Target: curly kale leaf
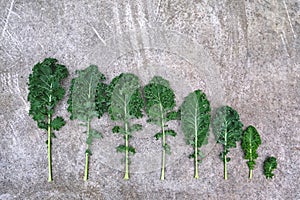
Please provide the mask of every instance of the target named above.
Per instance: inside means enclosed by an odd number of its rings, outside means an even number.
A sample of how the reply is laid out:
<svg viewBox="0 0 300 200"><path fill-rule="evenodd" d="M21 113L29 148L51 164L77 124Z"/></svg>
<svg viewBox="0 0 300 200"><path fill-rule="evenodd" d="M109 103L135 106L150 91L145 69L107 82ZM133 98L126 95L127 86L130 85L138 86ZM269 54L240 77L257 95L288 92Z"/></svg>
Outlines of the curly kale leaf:
<svg viewBox="0 0 300 200"><path fill-rule="evenodd" d="M169 86L169 85L168 81L163 79L162 77L156 76L150 81L150 83L144 87L144 94L146 101L146 112L148 116L148 122L155 124L161 127L162 126L162 122L167 122L171 120L172 119L166 117L171 115L170 114L175 112L173 110L176 104L175 99L175 95L173 91Z"/></svg>
<svg viewBox="0 0 300 200"><path fill-rule="evenodd" d="M273 173L273 169L274 171L277 167L277 161L275 157L268 157L264 162L264 167L263 165L264 171L264 173L267 179L272 179L274 175Z"/></svg>
<svg viewBox="0 0 300 200"><path fill-rule="evenodd" d="M127 121L131 119L137 118L141 118L143 116L142 112L143 104L144 106L143 100L141 96L140 85L138 77L136 75L128 73L122 73L122 74L114 78L108 88L107 93L109 100L110 98L109 114L112 120L119 121Z"/></svg>
<svg viewBox="0 0 300 200"><path fill-rule="evenodd" d="M81 121L86 122L94 117L98 117L98 113L96 111L96 92L98 84L105 80L105 76L100 72L98 71L98 67L95 65L90 65L89 67L83 70L77 70L76 73L77 77L72 79L71 83L69 99L68 100L68 110L71 114L71 119L77 119Z"/></svg>
<svg viewBox="0 0 300 200"><path fill-rule="evenodd" d="M61 81L68 76L68 72L67 68L63 65L58 64L56 59L52 58L47 58L41 63L37 63L33 68L33 73L29 75L29 85L28 83L29 89L28 100L30 103L30 108L29 113L38 124L40 128L47 130L47 125L48 115L52 116L54 112L54 108L57 104L63 97L65 94L65 89L61 85Z"/></svg>
<svg viewBox="0 0 300 200"><path fill-rule="evenodd" d="M129 164L130 162L129 157L129 153L135 154L135 148L129 145L129 140L132 136L133 132L141 130L142 126L139 124L131 124L131 120L136 118L140 118L143 116L142 111L143 105L144 107L144 102L141 95L139 79L136 75L129 73L123 73L113 79L108 87L107 91L107 95L109 99L109 108L108 110L110 117L112 120L121 122L123 125L114 127L112 132L121 134L124 136L125 144L117 147L117 152L125 152L125 173L124 178L125 180L129 179Z"/></svg>
<svg viewBox="0 0 300 200"><path fill-rule="evenodd" d="M148 118L147 122L154 124L160 127L160 132L155 135L156 139L161 138L162 140L162 146L163 152L162 159L161 180L164 180L165 176L164 174L165 170L165 154L171 152L170 147L166 142L166 135L170 135L174 137L176 136L175 131L171 130L166 130L166 123L171 120L177 119L178 113L173 110L176 104L175 99L175 95L172 89L171 89L168 81L159 76L155 76L144 88L144 95L146 102L145 108Z"/></svg>
<svg viewBox="0 0 300 200"><path fill-rule="evenodd" d="M104 113L108 112L109 100L109 98L107 94L108 86L108 85L102 82L99 82L97 86L96 93L96 109L98 113L98 118L100 118L102 117Z"/></svg>
<svg viewBox="0 0 300 200"><path fill-rule="evenodd" d="M54 130L58 130L65 125L65 122L63 118L61 117L57 117L55 118L54 118L51 124L51 126L53 129Z"/></svg>
<svg viewBox="0 0 300 200"><path fill-rule="evenodd" d="M238 113L232 108L228 106L221 106L217 111L216 116L213 123L213 132L214 132L217 143L219 143L223 145L224 149L223 151L220 155L221 158L224 163L224 179L227 179L227 168L226 164L230 161L230 159L227 155L229 151L230 148L235 148L236 146L236 142L240 141L241 139L242 133L242 129L243 125L240 121L240 119Z"/></svg>
<svg viewBox="0 0 300 200"><path fill-rule="evenodd" d="M84 180L88 180L88 161L89 155L92 155L90 147L92 143L93 138L100 138L102 137L101 133L100 133L95 130L91 128L91 121L93 118L102 116L105 111L105 107L103 110L98 107L98 113L96 107L96 102L102 101L102 97L96 95L98 86L101 82L105 80L105 76L99 71L97 65L90 65L87 69L81 70L76 71L77 77L73 78L71 82L70 93L68 101L69 107L68 105L68 110L71 114L70 118L73 120L74 118L85 123L87 136L86 144L87 142L86 153L86 158L85 173Z"/></svg>
<svg viewBox="0 0 300 200"><path fill-rule="evenodd" d="M67 68L63 65L59 64L57 60L53 58L47 58L42 62L36 64L33 68L32 72L29 76L29 80L28 87L29 87L28 100L30 103L30 108L29 113L32 117L37 123L38 127L42 129L47 130L48 134L48 138L46 142L48 145L48 163L49 171L48 182L52 181L52 172L51 149L51 138L56 137L52 130L58 130L65 125L65 120L61 117L57 117L53 120L52 117L54 113L54 109L60 100L64 97L65 93L65 89L61 85L61 81L68 76L68 72Z"/></svg>
<svg viewBox="0 0 300 200"><path fill-rule="evenodd" d="M194 147L194 153L190 157L194 158L195 164L195 178L199 178L198 173L198 161L199 149L203 144L207 144L208 142L210 119L210 106L209 102L206 97L205 93L200 90L196 90L188 95L185 99L183 103L180 108L181 112L181 127L183 132L185 136L186 143Z"/></svg>
<svg viewBox="0 0 300 200"><path fill-rule="evenodd" d="M243 150L245 154L245 159L249 160L247 162L247 163L249 170L249 177L251 180L252 176L252 170L253 170L256 163L255 160L258 156L257 152L256 152L258 148L261 143L261 139L260 136L255 127L251 126L249 126L243 133L241 145Z"/></svg>

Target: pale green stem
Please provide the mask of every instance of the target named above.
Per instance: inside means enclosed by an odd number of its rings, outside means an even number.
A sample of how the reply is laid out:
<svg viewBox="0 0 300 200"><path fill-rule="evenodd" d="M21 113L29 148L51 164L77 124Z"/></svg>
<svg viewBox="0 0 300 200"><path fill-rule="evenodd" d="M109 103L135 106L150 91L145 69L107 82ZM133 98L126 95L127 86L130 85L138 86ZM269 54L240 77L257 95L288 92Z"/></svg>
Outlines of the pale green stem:
<svg viewBox="0 0 300 200"><path fill-rule="evenodd" d="M124 122L125 130L125 171L124 180L128 180L129 178L129 163L128 152L128 148L129 144L128 143L128 126L129 124L127 116L127 104L125 103L124 107L125 119L125 124ZM124 102L127 102L126 97L125 95L125 100Z"/></svg>
<svg viewBox="0 0 300 200"><path fill-rule="evenodd" d="M51 114L48 114L48 142L47 140L48 146L48 182L51 182L52 180L52 163L51 146L51 121L52 117ZM50 105L52 100L52 95L50 95L48 101ZM52 92L52 84L51 82L50 89Z"/></svg>
<svg viewBox="0 0 300 200"><path fill-rule="evenodd" d="M224 155L224 179L227 180L227 157L228 156ZM225 141L224 146L226 147L227 145L227 132L226 130L224 135ZM227 122L225 119L226 124L225 127L227 127ZM228 153L226 148L225 149L226 153Z"/></svg>
<svg viewBox="0 0 300 200"><path fill-rule="evenodd" d="M87 181L88 180L88 176L89 162L89 154L87 151L85 154L85 170L84 177L84 181ZM87 127L87 137L89 137L90 131L90 121L88 118ZM89 148L89 145L87 143L86 150L90 149Z"/></svg>
<svg viewBox="0 0 300 200"><path fill-rule="evenodd" d="M51 150L51 116L52 115L48 114L48 142L47 140L48 146L48 182L51 182L52 180L52 165Z"/></svg>
<svg viewBox="0 0 300 200"><path fill-rule="evenodd" d="M125 148L126 146L125 153L125 171L124 180L128 180L129 178L129 163L128 152L129 154L128 149L129 146L128 141L128 122L125 122Z"/></svg>
<svg viewBox="0 0 300 200"><path fill-rule="evenodd" d="M197 179L199 178L198 171L198 160L197 151L197 147L195 147L195 174L194 178Z"/></svg>
<svg viewBox="0 0 300 200"><path fill-rule="evenodd" d="M162 157L162 161L161 176L161 180L164 180L165 178L165 158L166 152L165 148L163 148ZM163 147L164 147L166 143L165 132L163 127L162 131L163 135L163 140L162 138L163 142Z"/></svg>
<svg viewBox="0 0 300 200"><path fill-rule="evenodd" d="M199 178L198 171L198 148L197 143L198 143L197 139L199 138L197 138L198 132L197 134L198 129L197 126L197 122L196 124L197 120L196 118L197 116L197 109L194 111L196 112L195 117L194 121L195 120L194 128L195 130L195 158L194 156L195 164L195 174L194 178L197 179Z"/></svg>
<svg viewBox="0 0 300 200"><path fill-rule="evenodd" d="M164 121L162 120L162 143L163 147L162 156L162 163L161 174L161 178L159 179L164 180L165 178L165 163L166 149L165 151L166 139L164 125Z"/></svg>
<svg viewBox="0 0 300 200"><path fill-rule="evenodd" d="M225 154L224 159L224 179L227 180L228 179L227 174L227 157Z"/></svg>
<svg viewBox="0 0 300 200"><path fill-rule="evenodd" d="M249 179L252 179L252 173L253 173L251 168L250 170L249 168ZM249 152L251 156L249 161L252 161L252 148L250 148L250 152ZM250 147L252 147L252 144L250 139Z"/></svg>
<svg viewBox="0 0 300 200"><path fill-rule="evenodd" d="M253 174L253 170L251 168L249 171L249 179L252 179Z"/></svg>
<svg viewBox="0 0 300 200"><path fill-rule="evenodd" d="M86 151L89 150L89 145L88 143L86 147L85 160L85 168L84 177L84 181L87 181L88 180L89 166L89 153ZM90 131L90 119L88 116L87 121L87 137L89 137ZM88 99L90 99L91 95L91 87L92 79L90 79L88 93Z"/></svg>
<svg viewBox="0 0 300 200"><path fill-rule="evenodd" d="M89 153L86 153L85 162L85 168L84 181L87 181L88 179L88 172L89 158ZM86 149L90 148L89 147L89 145L87 145Z"/></svg>

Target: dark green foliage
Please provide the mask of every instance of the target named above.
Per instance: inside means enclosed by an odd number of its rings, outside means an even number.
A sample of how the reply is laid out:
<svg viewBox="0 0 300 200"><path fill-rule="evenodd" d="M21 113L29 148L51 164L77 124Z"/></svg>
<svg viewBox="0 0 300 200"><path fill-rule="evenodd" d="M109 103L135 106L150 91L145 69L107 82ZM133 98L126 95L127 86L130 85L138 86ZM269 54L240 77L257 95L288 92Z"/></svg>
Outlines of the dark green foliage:
<svg viewBox="0 0 300 200"><path fill-rule="evenodd" d="M170 155L171 153L171 148L170 147L166 142L163 146L163 148L166 153L166 154ZM164 179L163 177L162 181Z"/></svg>
<svg viewBox="0 0 300 200"><path fill-rule="evenodd" d="M90 65L89 67L83 70L77 70L76 73L77 77L72 79L71 84L69 97L68 101L69 107L68 105L68 110L71 114L71 119L77 119L85 122L89 119L96 117L99 115L96 111L96 89L102 90L103 94L98 96L104 98L105 94L102 87L96 87L100 85L106 85L101 81L105 81L105 77L102 73L98 71L98 67L95 65Z"/></svg>
<svg viewBox="0 0 300 200"><path fill-rule="evenodd" d="M124 134L126 133L124 128L119 126L114 126L112 130L113 133L117 133Z"/></svg>
<svg viewBox="0 0 300 200"><path fill-rule="evenodd" d="M97 86L96 95L96 109L98 113L98 118L101 118L105 112L106 113L108 111L108 107L110 103L109 102L109 98L107 94L108 86L108 85L102 82L99 82Z"/></svg>
<svg viewBox="0 0 300 200"><path fill-rule="evenodd" d="M159 126L162 126L162 120L165 122L169 121L177 117L170 117L171 116L177 116L174 112L173 110L176 104L175 99L175 95L173 91L170 87L168 81L167 81L160 77L156 76L150 81L150 83L144 87L144 94L146 101L146 112L148 116L148 122L155 124ZM169 117L168 119L167 116L169 116Z"/></svg>
<svg viewBox="0 0 300 200"><path fill-rule="evenodd" d="M76 119L84 123L83 125L88 126L88 134L89 142L93 138L101 138L100 133L95 130L91 129L89 124L92 119L96 117L102 116L106 109L104 108L98 112L96 110L96 105L97 99L101 99L105 97L105 92L103 91L102 95L98 95L96 100L96 92L99 87L98 86L105 80L105 76L100 72L98 71L98 67L95 65L90 65L89 67L83 70L76 70L77 77L73 78L71 82L70 92L68 101L69 107L68 105L68 110L71 114L70 118L73 120Z"/></svg>
<svg viewBox="0 0 300 200"><path fill-rule="evenodd" d="M140 124L134 124L130 126L128 130L129 134L130 133L136 132L142 130L142 125Z"/></svg>
<svg viewBox="0 0 300 200"><path fill-rule="evenodd" d="M169 135L175 137L176 136L176 132L174 130L168 129L170 130L165 130L164 134L167 135ZM163 132L160 132L156 134L153 136L157 139L156 140L163 138Z"/></svg>
<svg viewBox="0 0 300 200"><path fill-rule="evenodd" d="M92 153L90 149L86 149L85 153L88 155L92 155Z"/></svg>
<svg viewBox="0 0 300 200"><path fill-rule="evenodd" d="M273 173L273 169L274 171L277 167L277 161L275 157L268 157L264 162L264 167L263 165L264 171L264 173L267 179L272 179L274 175Z"/></svg>
<svg viewBox="0 0 300 200"><path fill-rule="evenodd" d="M180 109L177 111L172 111L168 113L167 113L166 117L167 121L176 120L180 120L181 118L181 113Z"/></svg>
<svg viewBox="0 0 300 200"><path fill-rule="evenodd" d="M107 95L109 99L109 108L108 110L110 117L112 120L121 122L123 124L120 126L115 126L112 131L116 133L122 134L124 136L125 144L117 147L117 152L125 152L125 174L124 178L125 180L129 179L129 164L130 162L129 157L129 153L135 154L135 150L133 146L129 146L129 140L132 136L132 133L141 130L142 126L139 124L131 124L131 120L136 118L140 118L143 116L142 111L144 104L143 100L141 96L140 86L138 77L133 74L127 73L123 73L113 79L108 87L107 91Z"/></svg>
<svg viewBox="0 0 300 200"><path fill-rule="evenodd" d="M188 95L185 99L183 103L180 108L181 116L181 127L183 132L185 136L186 143L194 147L194 153L189 157L194 158L195 164L195 178L198 178L198 156L200 151L199 149L202 145L207 144L209 134L210 116L210 105L207 99L205 94L200 90L196 90Z"/></svg>
<svg viewBox="0 0 300 200"><path fill-rule="evenodd" d="M91 128L90 123L93 118L97 117L101 117L107 110L106 103L105 105L106 97L105 88L104 83L101 82L105 80L104 75L99 71L97 65L90 65L87 69L81 70L76 71L77 77L73 78L71 82L70 93L68 101L68 110L71 114L70 118L73 120L76 119L82 122L87 129L84 133L87 133L86 145L87 143L86 152L86 158L85 175L84 179L87 180L88 176L88 156L92 155L90 147L94 138L100 138L103 136L99 132ZM101 90L101 92L96 92Z"/></svg>
<svg viewBox="0 0 300 200"><path fill-rule="evenodd" d="M57 117L52 121L51 126L53 129L54 130L58 130L63 126L65 125L65 122L63 118L61 117Z"/></svg>
<svg viewBox="0 0 300 200"><path fill-rule="evenodd" d="M249 126L243 133L241 145L243 150L245 154L245 159L249 160L247 162L247 163L249 170L249 177L251 180L252 176L252 170L253 170L256 163L255 160L258 156L257 152L256 152L258 148L261 143L261 139L260 136L255 127L251 126Z"/></svg>
<svg viewBox="0 0 300 200"><path fill-rule="evenodd" d="M52 58L46 58L42 63L38 63L33 67L32 74L29 75L29 89L28 100L30 103L30 108L29 113L36 122L39 128L43 129L48 131L48 138L47 142L48 146L48 157L49 173L49 177L48 181L52 181L51 154L51 138L56 137L52 130L58 130L65 125L65 120L61 117L57 117L54 119L52 119L54 112L55 107L65 94L65 89L61 85L61 81L68 76L68 72L67 68L63 65L58 64L56 59Z"/></svg>
<svg viewBox="0 0 300 200"><path fill-rule="evenodd" d="M127 73L123 73L113 79L107 90L108 99L110 99L109 114L112 120L121 121L128 120L136 118L140 118L143 116L142 111L143 105L144 105L140 90L140 86L138 77L133 74ZM126 108L126 113L124 109L124 108Z"/></svg>
<svg viewBox="0 0 300 200"><path fill-rule="evenodd" d="M228 106L221 106L217 111L216 116L213 123L213 132L214 132L217 143L219 143L223 145L224 149L223 151L220 155L221 160L224 162L224 179L227 179L227 168L226 163L230 161L230 158L226 156L229 152L230 147L231 148L235 148L236 146L236 142L240 141L241 139L242 133L242 129L243 125L240 121L239 115L238 114L235 110Z"/></svg>
<svg viewBox="0 0 300 200"><path fill-rule="evenodd" d="M178 119L178 113L173 110L176 104L175 99L175 95L172 89L171 89L168 81L159 76L154 76L150 83L144 87L144 95L146 102L145 108L148 118L147 122L154 124L160 127L160 132L155 135L156 139L162 138L163 155L162 156L162 165L161 180L165 179L164 178L165 162L165 153L171 154L170 146L166 142L166 135L176 136L175 130L168 130L166 129L168 121Z"/></svg>
<svg viewBox="0 0 300 200"><path fill-rule="evenodd" d="M130 146L126 147L126 145L120 145L116 148L117 152L124 152L128 151L130 153L135 154L136 152L134 147Z"/></svg>
<svg viewBox="0 0 300 200"><path fill-rule="evenodd" d="M30 109L29 113L38 124L39 128L47 130L47 125L48 115L52 116L54 112L54 108L57 104L63 97L65 94L65 90L60 84L62 80L68 76L67 68L63 65L58 64L56 59L52 58L46 58L42 63L38 63L34 66L32 74L29 75L29 85L28 83L29 89L28 100L30 103ZM57 130L64 125L59 125L61 126L56 126Z"/></svg>

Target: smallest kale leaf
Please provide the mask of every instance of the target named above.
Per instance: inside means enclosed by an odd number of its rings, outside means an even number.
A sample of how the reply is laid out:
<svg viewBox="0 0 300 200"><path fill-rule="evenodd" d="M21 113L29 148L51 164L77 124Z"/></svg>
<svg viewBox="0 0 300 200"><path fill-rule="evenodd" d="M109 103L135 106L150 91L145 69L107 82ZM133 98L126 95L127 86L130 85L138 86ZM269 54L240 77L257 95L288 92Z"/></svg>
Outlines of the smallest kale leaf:
<svg viewBox="0 0 300 200"><path fill-rule="evenodd" d="M277 168L277 161L275 157L268 157L264 162L264 173L267 179L272 179L274 175L272 172Z"/></svg>

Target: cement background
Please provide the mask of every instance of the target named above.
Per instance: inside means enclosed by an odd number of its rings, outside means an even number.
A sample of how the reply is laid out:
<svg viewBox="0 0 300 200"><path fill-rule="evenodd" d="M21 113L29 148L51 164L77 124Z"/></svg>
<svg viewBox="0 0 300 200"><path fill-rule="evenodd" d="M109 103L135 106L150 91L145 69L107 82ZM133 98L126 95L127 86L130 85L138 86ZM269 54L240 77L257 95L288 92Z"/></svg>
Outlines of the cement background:
<svg viewBox="0 0 300 200"><path fill-rule="evenodd" d="M0 130L0 199L6 200L13 199L300 199L300 142L299 110L300 96L299 83L300 69L300 2L295 0L227 0L195 0L191 1L173 0L112 1L72 0L25 0L0 0L0 107ZM145 130L136 134L131 142L138 152L132 159L130 181L123 181L123 166L120 162L122 155L116 153L114 147L123 142L122 138L111 133L112 122L105 116L100 120L95 120L93 126L104 133L104 139L95 141L92 147L93 155L90 160L90 178L88 182L83 182L85 135L76 121L70 121L66 110L67 95L57 107L57 114L67 119L67 124L57 134L57 139L53 139L53 168L54 182L47 183L47 165L46 134L37 128L36 123L28 116L29 104L27 100L27 81L33 65L47 57L54 57L67 66L71 75L63 84L68 88L76 70L85 68L90 64L96 64L107 77L109 81L121 72L135 72L141 79L141 83L145 84L155 74L161 75L169 80L176 93L178 106L189 92L199 88L206 92L214 110L220 105L228 104L238 111L245 126L252 125L256 126L261 135L263 143L260 148L253 180L247 180L248 170L240 146L229 153L232 158L228 166L229 180L222 180L223 166L218 156L222 147L213 143L213 137L210 138L210 144L203 149L206 156L199 167L199 180L193 179L193 162L187 158L191 149L184 144L182 133L178 129L178 137L169 139L173 152L167 161L166 181L160 181L160 142L153 139L152 127L145 124ZM271 155L277 157L278 165L274 179L267 181L263 175L262 166L264 158ZM175 123L170 126L179 127Z"/></svg>

